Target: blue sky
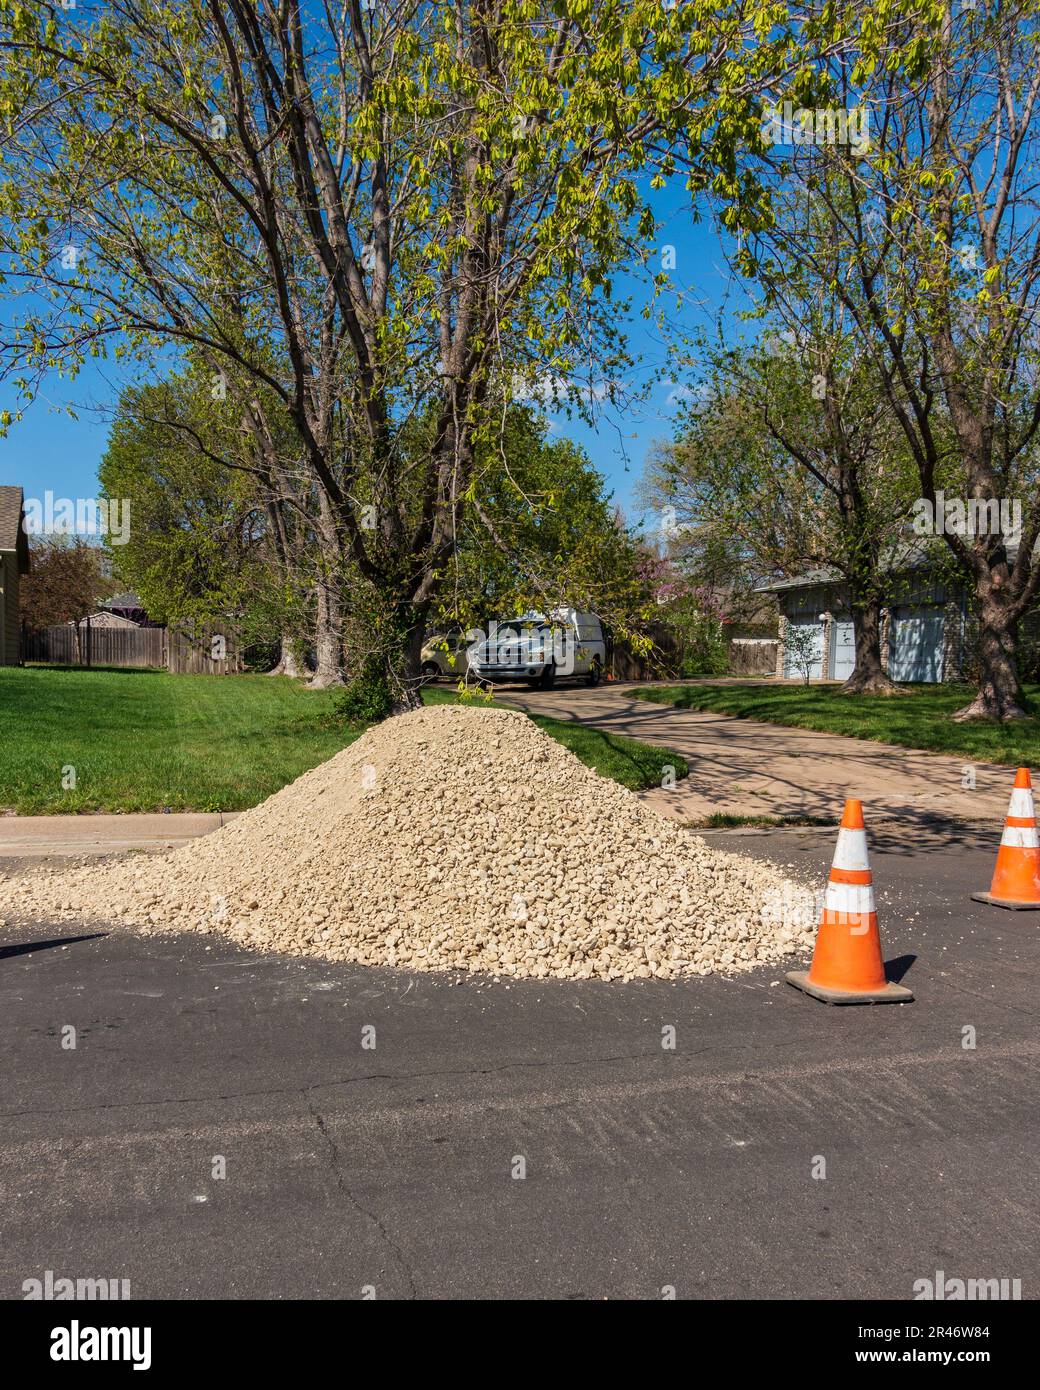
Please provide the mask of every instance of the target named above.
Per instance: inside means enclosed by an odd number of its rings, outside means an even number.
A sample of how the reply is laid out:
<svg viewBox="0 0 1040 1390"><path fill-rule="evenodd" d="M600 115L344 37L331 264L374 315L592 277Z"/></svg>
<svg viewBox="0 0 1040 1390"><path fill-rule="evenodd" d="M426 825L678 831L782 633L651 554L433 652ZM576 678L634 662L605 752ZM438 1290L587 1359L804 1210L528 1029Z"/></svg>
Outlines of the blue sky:
<svg viewBox="0 0 1040 1390"><path fill-rule="evenodd" d="M674 321L685 335L704 329L712 333L720 322L727 337L734 336L737 310L748 307L749 299L729 271L723 241L708 214L695 223L689 211L689 196L677 183L675 192L666 191L655 200L655 210L662 224L658 245L675 247L676 265L670 277L684 299ZM671 438L677 413L676 390L691 378L687 371L674 382L655 382L646 401L623 413L604 406L603 416L594 429L575 419L558 419L557 429L583 445L597 470L604 474L630 522L637 519L639 510L633 495L647 454L655 443ZM632 281L634 319L628 327L631 355L638 360L640 374L648 377L654 368L669 366L668 350L660 331L637 315L646 298L642 284Z"/></svg>
<svg viewBox="0 0 1040 1390"><path fill-rule="evenodd" d="M106 447L110 417L121 386L130 379L130 369L115 363L91 364L73 383L52 375L40 395L0 443L0 484L21 485L27 496L42 497L48 489L57 497L91 497L96 493L98 465ZM685 294L685 305L678 321L686 332L710 326L721 318L727 326L733 321L734 291L719 238L709 218L695 224L690 215L687 196L678 181L655 198L655 209L663 224L658 243L675 247L676 265L671 278ZM634 489L651 445L670 436L676 411L672 385L656 383L647 401L622 412L604 405L595 429L575 418L555 417L553 428L583 445L595 466L605 477L629 520L637 519ZM629 331L632 352L644 374L667 362L667 354L658 332L637 315L643 299L642 285L633 285L635 315ZM0 387L0 408L16 408L11 393ZM71 419L65 408L72 406L76 417Z"/></svg>

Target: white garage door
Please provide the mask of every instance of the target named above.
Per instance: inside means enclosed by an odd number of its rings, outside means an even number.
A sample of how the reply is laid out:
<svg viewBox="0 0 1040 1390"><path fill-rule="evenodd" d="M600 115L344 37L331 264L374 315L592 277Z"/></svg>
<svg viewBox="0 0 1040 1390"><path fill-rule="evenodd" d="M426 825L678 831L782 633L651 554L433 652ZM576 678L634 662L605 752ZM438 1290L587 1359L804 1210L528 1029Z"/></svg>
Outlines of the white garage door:
<svg viewBox="0 0 1040 1390"><path fill-rule="evenodd" d="M801 654L803 649L810 659L809 679L821 678L823 671L823 625L817 620L788 620L786 632L784 663L784 672L787 677L805 679L806 672Z"/></svg>
<svg viewBox="0 0 1040 1390"><path fill-rule="evenodd" d="M942 677L942 660L944 613L940 607L898 607L893 611L890 645L889 675L898 682L939 682Z"/></svg>
<svg viewBox="0 0 1040 1390"><path fill-rule="evenodd" d="M855 665L855 649L854 628L851 619L835 619L832 629L831 675L837 680L845 680L852 675Z"/></svg>

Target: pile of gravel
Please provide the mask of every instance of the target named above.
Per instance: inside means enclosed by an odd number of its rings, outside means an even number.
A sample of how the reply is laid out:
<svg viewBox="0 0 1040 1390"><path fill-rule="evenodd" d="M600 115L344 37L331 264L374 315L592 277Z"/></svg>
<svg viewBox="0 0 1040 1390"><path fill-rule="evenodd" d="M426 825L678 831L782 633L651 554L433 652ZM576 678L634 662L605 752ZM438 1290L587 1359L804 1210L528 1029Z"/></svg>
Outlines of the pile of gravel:
<svg viewBox="0 0 1040 1390"><path fill-rule="evenodd" d="M769 866L720 850L642 805L631 793L591 771L520 712L446 707L422 710L390 720L224 828L163 855L139 856L11 881L6 894L17 917L126 924L147 933L218 932L248 947L382 966L483 972L510 976L625 979L736 972L810 948L814 931L804 912L777 911L777 903L797 902L804 891Z"/></svg>

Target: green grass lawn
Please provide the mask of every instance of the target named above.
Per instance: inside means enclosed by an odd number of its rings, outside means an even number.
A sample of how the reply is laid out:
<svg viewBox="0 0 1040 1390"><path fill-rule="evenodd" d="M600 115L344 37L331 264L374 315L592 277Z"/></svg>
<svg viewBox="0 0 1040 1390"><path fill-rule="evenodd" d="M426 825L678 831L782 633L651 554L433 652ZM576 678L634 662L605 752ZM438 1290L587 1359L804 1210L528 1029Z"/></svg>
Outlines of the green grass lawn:
<svg viewBox="0 0 1040 1390"><path fill-rule="evenodd" d="M0 809L26 814L238 810L252 806L353 741L363 730L340 725L333 719L331 692L310 692L289 679L261 676L180 676L164 672L108 668L0 667ZM687 772L678 755L560 721L538 719L538 723L592 767L632 788L660 784L662 764L673 763L677 777ZM63 768L75 768L75 788L63 788ZM431 701L454 699L452 691L429 691Z"/></svg>
<svg viewBox="0 0 1040 1390"><path fill-rule="evenodd" d="M338 728L331 723L331 696L326 692L308 692L287 679L262 676L184 676L158 671L97 668L0 668L0 806L25 814L119 811L239 810L252 806L354 740L361 730ZM62 767L75 767L76 789L62 788Z"/></svg>
<svg viewBox="0 0 1040 1390"><path fill-rule="evenodd" d="M842 695L837 686L756 685L752 686L702 686L686 685L650 688L636 692L639 699L692 709L713 711L774 724L824 731L911 748L941 752L977 761L1036 766L1040 763L1040 723L1034 718L1006 726L975 722L957 725L948 716L969 702L975 691L967 685L924 685L908 687L910 693L891 697ZM1040 686L1026 686L1033 710L1040 708Z"/></svg>

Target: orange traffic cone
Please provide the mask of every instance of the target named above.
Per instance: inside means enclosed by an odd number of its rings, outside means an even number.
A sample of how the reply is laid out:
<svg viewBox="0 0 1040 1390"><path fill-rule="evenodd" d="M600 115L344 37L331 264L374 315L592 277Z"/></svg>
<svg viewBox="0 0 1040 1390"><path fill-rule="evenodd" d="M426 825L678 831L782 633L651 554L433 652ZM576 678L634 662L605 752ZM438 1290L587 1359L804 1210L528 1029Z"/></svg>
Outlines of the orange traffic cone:
<svg viewBox="0 0 1040 1390"><path fill-rule="evenodd" d="M1040 849L1029 768L1021 767L1017 771L990 892L971 894L971 899L1014 910L1040 910Z"/></svg>
<svg viewBox="0 0 1040 1390"><path fill-rule="evenodd" d="M887 981L882 955L861 801L847 798L829 879L810 971L789 971L786 981L821 1001L833 1004L904 1002L914 999L909 988Z"/></svg>

